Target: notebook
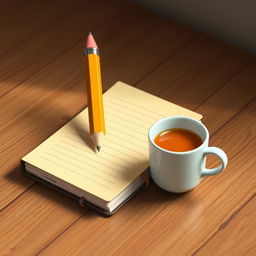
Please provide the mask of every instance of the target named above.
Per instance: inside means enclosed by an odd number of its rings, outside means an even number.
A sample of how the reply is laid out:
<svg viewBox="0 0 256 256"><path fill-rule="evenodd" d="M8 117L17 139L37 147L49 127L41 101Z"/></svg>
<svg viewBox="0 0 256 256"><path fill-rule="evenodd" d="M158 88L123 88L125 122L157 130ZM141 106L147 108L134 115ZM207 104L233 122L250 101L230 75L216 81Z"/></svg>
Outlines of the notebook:
<svg viewBox="0 0 256 256"><path fill-rule="evenodd" d="M103 145L100 152L96 153L92 142L89 135L88 109L82 111L70 121L46 140L20 160L25 173L74 197L80 199L80 203L93 207L108 215L112 214L138 190L143 186L144 181L141 175L148 167L148 140L147 133L151 125L158 120L167 116L176 115L188 116L199 120L203 116L121 82L118 82L106 92L103 97L106 127L106 135L103 139Z"/></svg>

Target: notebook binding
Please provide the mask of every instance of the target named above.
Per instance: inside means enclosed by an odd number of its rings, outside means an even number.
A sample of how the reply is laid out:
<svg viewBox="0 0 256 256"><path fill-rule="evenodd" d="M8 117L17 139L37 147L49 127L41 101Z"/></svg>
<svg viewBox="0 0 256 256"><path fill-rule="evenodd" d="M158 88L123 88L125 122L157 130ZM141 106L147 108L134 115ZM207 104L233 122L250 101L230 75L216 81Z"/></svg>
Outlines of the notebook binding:
<svg viewBox="0 0 256 256"><path fill-rule="evenodd" d="M80 197L78 201L78 202L81 207L85 207L86 203L85 205L86 202L86 199L84 197Z"/></svg>

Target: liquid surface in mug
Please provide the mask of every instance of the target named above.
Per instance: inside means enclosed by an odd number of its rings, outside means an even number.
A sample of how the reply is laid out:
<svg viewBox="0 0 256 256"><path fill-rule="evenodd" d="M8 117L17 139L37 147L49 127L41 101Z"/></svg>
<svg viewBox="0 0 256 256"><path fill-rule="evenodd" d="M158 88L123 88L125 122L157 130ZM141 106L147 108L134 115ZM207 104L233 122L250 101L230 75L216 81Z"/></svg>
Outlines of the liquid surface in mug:
<svg viewBox="0 0 256 256"><path fill-rule="evenodd" d="M177 152L183 152L192 150L200 146L203 142L200 136L199 136L195 133L189 130L185 129L177 128L172 128L174 129L165 130L160 133L155 137L154 142L160 147L167 150Z"/></svg>

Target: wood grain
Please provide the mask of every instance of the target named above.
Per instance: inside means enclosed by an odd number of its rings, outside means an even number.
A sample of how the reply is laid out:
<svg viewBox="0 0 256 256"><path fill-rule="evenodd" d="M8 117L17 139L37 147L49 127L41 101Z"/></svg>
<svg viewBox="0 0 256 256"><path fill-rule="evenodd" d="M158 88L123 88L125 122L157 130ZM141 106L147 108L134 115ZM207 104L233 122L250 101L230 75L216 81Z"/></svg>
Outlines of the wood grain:
<svg viewBox="0 0 256 256"><path fill-rule="evenodd" d="M252 57L245 53L228 47L205 36L201 36L200 38L191 42L188 46L184 48L177 54L167 61L157 69L156 69L142 81L141 80L140 88L165 99L170 100L185 107L192 108L202 103L206 95L210 96L220 88L244 67L246 66ZM157 82L157 86L151 82L153 76Z"/></svg>
<svg viewBox="0 0 256 256"><path fill-rule="evenodd" d="M47 5L47 2L41 2L35 7L40 8L44 7L50 10L42 8L42 13L49 12L49 17L47 14L45 21L46 24L35 31L29 36L18 42L8 51L0 57L1 64L0 69L0 78L1 90L0 97L4 95L20 84L25 82L30 76L34 75L67 50L71 48L85 37L89 30L93 30L107 19L120 12L124 8L125 10L125 4L122 4L118 9L103 1L100 5L103 8L99 8L99 2L91 2L91 8L99 10L95 13L91 12L91 10L87 8L89 1L84 1L80 2L76 1L73 5L65 3L59 10L57 3ZM36 23L38 27L37 21L39 17L34 21L33 18L28 15L27 19L32 23ZM27 13L19 12L16 22L23 17ZM55 18L52 22L50 13L55 14ZM26 29L26 24L19 24L23 29L24 25ZM72 15L74 11L77 15ZM45 4L43 6L39 5L43 3ZM68 1L68 3L72 3L72 1ZM58 10L54 12L54 8Z"/></svg>
<svg viewBox="0 0 256 256"><path fill-rule="evenodd" d="M103 254L120 255L187 255L194 254L209 255L221 240L228 240L219 247L219 255L237 251L251 255L256 254L254 243L255 232L253 228L244 228L244 224L255 223L254 219L255 171L255 100L256 92L255 57L217 41L167 19L155 15L124 1L63 1L60 7L58 1L13 1L0 4L0 24L1 32L5 39L0 41L0 85L0 157L1 161L0 186L0 250L2 255L85 255L99 255ZM153 184L146 190L136 196L111 218L102 218L92 210L80 208L76 202L20 174L19 159L64 124L86 105L85 90L85 80L81 54L85 31L92 30L100 47L103 73L104 91L118 80L122 81L181 105L195 110L204 115L203 119L212 134L210 144L223 148L229 156L229 167L220 175L202 180L201 185L189 193L178 195L166 193ZM217 158L210 158L206 165L212 167L218 164ZM90 10L97 9L98 14Z"/></svg>
<svg viewBox="0 0 256 256"><path fill-rule="evenodd" d="M208 99L204 103L204 104L195 109L204 115L204 122L209 128L210 133L214 131L220 127L216 121L217 120L221 122L223 127L225 120L233 115L239 114L240 109L242 109L245 105L256 97L256 89L255 85L256 81L254 76L256 65L255 61L240 71L235 77L214 93L215 96Z"/></svg>
<svg viewBox="0 0 256 256"><path fill-rule="evenodd" d="M3 54L7 54L15 48L19 43L23 44L23 40L30 39L37 33L46 26L48 26L60 19L62 15L72 9L82 1L75 0L71 2L66 0L62 1L62 5L58 0L51 0L39 1L27 0L21 1L15 0L17 1L9 1L9 3L0 3L4 4L0 10L0 26L1 36L6 40L1 40L0 45L0 56ZM26 42L29 44L29 41Z"/></svg>
<svg viewBox="0 0 256 256"><path fill-rule="evenodd" d="M74 201L58 193L53 194L51 190L46 190L42 193L42 185L38 184L28 191L25 197L21 197L21 200L17 200L4 211L0 213L1 224L0 229L0 238L1 236L0 250L2 255L14 254L19 255L35 255L39 247L43 247L45 242L49 241L62 232L75 220L79 218L83 212L83 209ZM18 224L14 219L19 219Z"/></svg>
<svg viewBox="0 0 256 256"><path fill-rule="evenodd" d="M195 255L224 255L232 255L236 256L243 255L254 255L256 251L256 231L256 213L255 208L256 200L255 193L245 204L243 208L233 213L229 219L220 226L217 233L210 239L206 245L201 248Z"/></svg>

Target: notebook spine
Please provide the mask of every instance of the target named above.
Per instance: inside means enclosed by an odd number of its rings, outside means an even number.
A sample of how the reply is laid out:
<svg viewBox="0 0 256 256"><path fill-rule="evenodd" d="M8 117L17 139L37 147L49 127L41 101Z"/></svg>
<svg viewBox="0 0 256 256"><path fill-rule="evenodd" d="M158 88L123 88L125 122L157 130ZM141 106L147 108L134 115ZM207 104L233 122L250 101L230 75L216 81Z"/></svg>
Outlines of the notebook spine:
<svg viewBox="0 0 256 256"><path fill-rule="evenodd" d="M88 207L92 208L105 217L109 217L112 215L123 205L138 192L138 191L143 189L143 187L146 188L149 184L150 179L150 175L149 168L142 173L141 176L143 178L144 182L144 186L140 186L142 187L136 191L113 211L114 212L109 212L89 202L83 197L79 197L61 188L38 177L27 171L26 172L25 161L23 160L20 161L20 166L22 173L34 179L39 182L44 184L78 201L79 205L84 208Z"/></svg>
<svg viewBox="0 0 256 256"><path fill-rule="evenodd" d="M111 211L111 213L89 202L83 197L80 197L55 185L45 180L44 180L37 176L27 171L26 170L25 161L21 160L20 162L20 166L22 173L26 175L43 184L47 185L47 186L56 190L68 196L73 199L77 200L80 206L87 208L87 206L94 209L95 210L101 215L105 217L108 217L112 215L113 214Z"/></svg>

